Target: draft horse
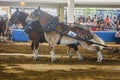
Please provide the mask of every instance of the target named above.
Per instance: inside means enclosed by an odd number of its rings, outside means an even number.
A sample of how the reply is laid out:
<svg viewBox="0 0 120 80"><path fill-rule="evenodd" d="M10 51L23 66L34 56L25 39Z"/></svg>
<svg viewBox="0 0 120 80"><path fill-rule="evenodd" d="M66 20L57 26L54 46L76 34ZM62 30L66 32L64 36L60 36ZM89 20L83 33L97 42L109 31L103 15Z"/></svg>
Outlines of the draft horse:
<svg viewBox="0 0 120 80"><path fill-rule="evenodd" d="M52 59L51 59L53 63L55 59L56 60L54 49L54 48L57 44L58 42L63 45L64 43L65 45L77 43L81 44L82 47L89 50L94 51L96 51L98 56L97 62L101 62L103 58L101 53L101 49L102 50L104 46L96 45L98 44L93 44L94 42L99 43L102 45L104 45L105 44L103 40L101 39L96 35L88 30L84 29L85 28L80 28L68 25L66 25L62 23L60 23L57 17L51 15L44 11L39 8L37 9L36 9L28 16L26 20L28 21L32 21L32 23L36 23L40 26L41 26L43 31L44 31L45 38L48 42L49 43L50 51ZM80 59L82 59L82 57L83 56L79 55ZM31 27L33 26L31 25L30 25Z"/></svg>
<svg viewBox="0 0 120 80"><path fill-rule="evenodd" d="M39 25L37 26L37 23L32 23L31 25L35 27L30 27L28 24L32 21L26 21L26 19L29 14L26 13L18 10L17 8L16 10L12 15L8 22L8 26L13 26L11 25L16 24L16 26L18 22L20 22L24 28L26 33L27 33L29 37L32 42L31 44L31 48L33 51L34 55L34 59L35 61L38 57L38 49L39 43L47 42L44 36L44 31L42 29L41 25ZM78 51L78 47L76 46L79 45L75 43L73 44L68 44L68 48L69 46L67 53L71 59L72 55L71 52L71 48L73 48L76 52L79 60L83 59L79 56L81 56ZM34 26L35 24L36 26Z"/></svg>
<svg viewBox="0 0 120 80"><path fill-rule="evenodd" d="M4 42L5 42L5 34L7 33L6 24L6 23L8 19L6 13L5 15L1 15L0 18L0 31L1 41Z"/></svg>

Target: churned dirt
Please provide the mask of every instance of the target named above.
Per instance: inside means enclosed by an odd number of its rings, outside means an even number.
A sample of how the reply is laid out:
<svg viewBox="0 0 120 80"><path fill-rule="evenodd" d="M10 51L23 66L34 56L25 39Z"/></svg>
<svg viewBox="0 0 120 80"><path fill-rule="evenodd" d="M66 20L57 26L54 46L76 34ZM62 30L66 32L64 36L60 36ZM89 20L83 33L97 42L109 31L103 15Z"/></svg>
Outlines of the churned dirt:
<svg viewBox="0 0 120 80"><path fill-rule="evenodd" d="M32 51L30 47L31 42L9 42L5 43L0 43L0 80L120 80L120 52L115 53L111 53L113 52L107 50L103 50L102 53L104 58L102 62L100 63L97 62L97 56L95 52L93 52L86 50L79 46L79 51L84 58L84 60L80 61L79 62L76 56L76 53L72 50L73 57L70 59L67 55L67 46L57 46L55 47L55 51L57 59L58 60L54 63L51 62L51 57L49 52L49 48L47 43L44 43L39 46L39 56L38 60L34 61L33 59L33 55ZM120 44L111 43L107 43L107 45L112 47L119 48L120 50Z"/></svg>

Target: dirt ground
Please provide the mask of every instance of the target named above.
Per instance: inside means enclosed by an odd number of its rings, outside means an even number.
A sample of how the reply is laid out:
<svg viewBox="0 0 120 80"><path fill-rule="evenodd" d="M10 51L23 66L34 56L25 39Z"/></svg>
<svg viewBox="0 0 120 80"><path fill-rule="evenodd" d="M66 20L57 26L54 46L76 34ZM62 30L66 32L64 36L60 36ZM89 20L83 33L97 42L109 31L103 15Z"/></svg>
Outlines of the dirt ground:
<svg viewBox="0 0 120 80"><path fill-rule="evenodd" d="M120 52L112 54L111 51L103 50L102 53L104 58L102 62L101 63L97 63L97 56L95 52L93 52L86 50L79 46L79 51L84 58L84 60L80 61L79 62L76 56L76 53L72 50L73 55L72 59L69 59L69 58L66 53L67 53L67 46L57 46L55 47L55 51L57 58L57 62L55 63L51 63L51 58L49 52L49 48L47 43L41 44L39 47L39 57L37 61L34 61L33 58L33 54L31 49L30 48L30 42L10 42L6 43L0 43L0 80L120 80ZM113 43L107 43L108 46L116 47L120 49L120 44L117 45Z"/></svg>

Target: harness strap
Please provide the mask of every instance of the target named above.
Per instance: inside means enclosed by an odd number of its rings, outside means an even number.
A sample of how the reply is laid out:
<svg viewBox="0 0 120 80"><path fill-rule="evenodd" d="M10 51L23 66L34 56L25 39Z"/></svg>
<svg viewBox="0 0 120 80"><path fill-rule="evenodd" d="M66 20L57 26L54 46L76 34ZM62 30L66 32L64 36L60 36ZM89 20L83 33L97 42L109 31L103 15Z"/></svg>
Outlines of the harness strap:
<svg viewBox="0 0 120 80"><path fill-rule="evenodd" d="M57 18L58 17L53 17L55 18L50 19L47 24L43 25L43 29L45 32L46 27L47 29L49 25L54 22Z"/></svg>
<svg viewBox="0 0 120 80"><path fill-rule="evenodd" d="M88 43L89 44L95 44L100 46L109 47L107 46L102 44L96 43L92 41L89 41L79 37L73 37L67 34L62 33L59 31L55 29L54 30L60 34L62 34L64 36L72 38L78 40L84 41Z"/></svg>
<svg viewBox="0 0 120 80"><path fill-rule="evenodd" d="M64 27L64 28L61 33L58 34L60 34L60 38L57 43L58 44L60 44L61 40L64 35L63 36L65 29L66 31L65 25L60 24Z"/></svg>
<svg viewBox="0 0 120 80"><path fill-rule="evenodd" d="M60 34L60 38L57 43L58 44L60 44L61 40L61 39L63 36L64 35Z"/></svg>
<svg viewBox="0 0 120 80"><path fill-rule="evenodd" d="M28 33L32 32L33 29L29 26L31 25L26 23L25 27L24 28L26 33Z"/></svg>
<svg viewBox="0 0 120 80"><path fill-rule="evenodd" d="M54 21L57 23L52 22L54 23L50 24L50 27L49 25L48 30L45 30L45 32L50 32L55 29L55 26L56 28L59 23L58 19L57 21Z"/></svg>
<svg viewBox="0 0 120 80"><path fill-rule="evenodd" d="M59 35L60 33L60 38L57 43L58 44L60 44L61 40L64 35L63 34L65 30L62 30L61 34L60 32Z"/></svg>

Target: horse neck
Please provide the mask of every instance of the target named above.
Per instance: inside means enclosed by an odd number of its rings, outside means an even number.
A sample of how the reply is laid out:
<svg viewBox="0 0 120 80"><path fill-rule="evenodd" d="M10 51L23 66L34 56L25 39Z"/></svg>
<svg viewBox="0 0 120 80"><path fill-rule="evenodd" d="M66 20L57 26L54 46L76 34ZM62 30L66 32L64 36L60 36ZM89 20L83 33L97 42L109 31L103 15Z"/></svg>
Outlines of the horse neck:
<svg viewBox="0 0 120 80"><path fill-rule="evenodd" d="M27 13L24 13L24 15L19 16L19 20L22 26L25 27L26 23L25 21L28 15Z"/></svg>
<svg viewBox="0 0 120 80"><path fill-rule="evenodd" d="M52 16L47 13L43 11L41 14L43 14L41 18L43 19L41 21L40 19L41 26L43 26L48 23L49 20L53 18L53 16Z"/></svg>

